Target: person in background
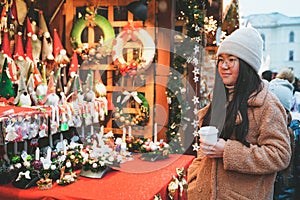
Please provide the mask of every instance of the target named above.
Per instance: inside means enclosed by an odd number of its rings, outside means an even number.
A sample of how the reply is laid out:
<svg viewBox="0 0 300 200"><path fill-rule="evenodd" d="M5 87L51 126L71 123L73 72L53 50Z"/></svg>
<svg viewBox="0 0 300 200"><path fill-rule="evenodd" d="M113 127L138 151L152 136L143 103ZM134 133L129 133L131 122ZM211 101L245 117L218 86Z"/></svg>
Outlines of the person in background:
<svg viewBox="0 0 300 200"><path fill-rule="evenodd" d="M279 73L276 76L276 78L283 79L288 81L292 84L294 84L295 80L295 76L293 71L289 68L284 68L282 69L281 69Z"/></svg>
<svg viewBox="0 0 300 200"><path fill-rule="evenodd" d="M271 70L267 70L263 72L262 75L262 79L264 79L268 81L271 81L273 78L273 74Z"/></svg>
<svg viewBox="0 0 300 200"><path fill-rule="evenodd" d="M291 110L294 103L294 99L293 94L294 88L293 84L295 81L295 77L293 71L288 68L283 68L276 76L276 78L270 81L270 91L274 93L276 96L281 102L285 108L288 113L290 113Z"/></svg>
<svg viewBox="0 0 300 200"><path fill-rule="evenodd" d="M286 79L276 78L271 81L270 80L269 89L280 101L284 107L288 116L287 121L287 128L288 128L291 140L290 145L291 145L292 153L291 161L288 167L282 171L278 172L275 183L274 188L274 200L286 199L294 199L295 194L295 190L294 167L294 151L295 145L294 138L294 132L290 127L292 119L291 113L293 97L293 92L294 86ZM287 78L282 74L277 77L282 77ZM283 73L287 75L290 75L290 73ZM289 80L293 80L292 78ZM292 76L287 77L293 77Z"/></svg>
<svg viewBox="0 0 300 200"><path fill-rule="evenodd" d="M261 199L266 200L273 199L274 185L277 172L286 168L289 164L291 156L290 138L287 126L287 116L284 108L276 96L269 91L267 81L263 81L258 74L258 70L261 66L262 56L263 42L259 33L253 28L248 27L238 29L225 39L218 48L217 55L217 69L213 94L212 102L198 112L199 122L199 127L211 125L215 126L219 131L219 137L217 142L213 145L207 144L200 138L200 148L197 156L188 169L188 187L187 192L189 200L210 199Z"/></svg>
<svg viewBox="0 0 300 200"><path fill-rule="evenodd" d="M297 113L299 112L300 96L300 89L299 84L300 80L296 77L295 76L295 80L293 84L294 88L293 93L293 103L292 110L290 111L294 112L298 112Z"/></svg>

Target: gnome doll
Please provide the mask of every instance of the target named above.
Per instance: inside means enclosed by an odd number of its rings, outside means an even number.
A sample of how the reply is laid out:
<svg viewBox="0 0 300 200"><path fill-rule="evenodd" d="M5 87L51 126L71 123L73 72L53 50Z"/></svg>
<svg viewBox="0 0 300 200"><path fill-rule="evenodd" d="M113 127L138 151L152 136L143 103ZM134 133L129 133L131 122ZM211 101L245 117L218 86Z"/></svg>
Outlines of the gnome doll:
<svg viewBox="0 0 300 200"><path fill-rule="evenodd" d="M41 39L42 37L42 50L41 54L42 58L41 57L42 61L47 62L47 60L54 60L53 51L53 41L52 39L49 31L42 11L39 11L39 35Z"/></svg>
<svg viewBox="0 0 300 200"><path fill-rule="evenodd" d="M13 88L13 84L11 80L7 74L8 74L8 64L7 59L6 57L2 68L2 69L0 85L1 90L0 91L0 97L1 97L5 98L8 102L9 103L13 103L15 95L15 92Z"/></svg>
<svg viewBox="0 0 300 200"><path fill-rule="evenodd" d="M16 97L14 101L14 104L18 106L31 106L32 103L29 93L28 93L24 78L21 76L19 80L18 88L18 92Z"/></svg>
<svg viewBox="0 0 300 200"><path fill-rule="evenodd" d="M46 101L46 97L48 90L47 82L46 77L46 67L43 63L42 68L42 76L39 72L39 71L35 65L34 72L34 81L36 88L36 94L38 102L39 105L43 105ZM41 77L41 81L39 81L40 79Z"/></svg>
<svg viewBox="0 0 300 200"><path fill-rule="evenodd" d="M34 36L33 34L31 38L32 40L32 52L33 60L35 64L36 66L39 61L40 63L40 58L42 46L42 42L41 41L37 36L35 33Z"/></svg>
<svg viewBox="0 0 300 200"><path fill-rule="evenodd" d="M79 65L78 62L78 57L76 52L74 52L72 56L70 65L68 71L68 76L72 78L73 77L77 74L78 74Z"/></svg>
<svg viewBox="0 0 300 200"><path fill-rule="evenodd" d="M1 53L3 54L3 55L0 63L2 67L4 63L4 59L7 58L8 65L8 69L9 71L8 76L11 78L12 82L17 82L17 76L18 70L16 65L13 59L12 60L12 56L10 48L10 43L8 33L6 30L3 33L3 37Z"/></svg>
<svg viewBox="0 0 300 200"><path fill-rule="evenodd" d="M48 83L47 92L47 94L45 100L46 100L45 105L51 106L50 105L54 106L58 106L60 99L58 95L56 93L54 78L54 73L53 71L50 75Z"/></svg>
<svg viewBox="0 0 300 200"><path fill-rule="evenodd" d="M52 110L52 114L50 123L51 133L53 133L57 132L57 128L58 128L60 123L59 108L59 103L60 99L56 92L54 80L54 73L53 71L50 75L48 83L47 92L47 96L46 94L45 101L46 101L44 105L50 106Z"/></svg>
<svg viewBox="0 0 300 200"><path fill-rule="evenodd" d="M47 62L47 60L54 60L53 51L53 41L49 32L45 32L43 37L42 46L42 61Z"/></svg>
<svg viewBox="0 0 300 200"><path fill-rule="evenodd" d="M20 72L20 76L27 77L28 77L28 72L30 71L30 67L31 67L30 63L25 60L25 55L22 40L22 33L20 32L18 32L15 45L15 49L13 57L15 62L18 67Z"/></svg>
<svg viewBox="0 0 300 200"><path fill-rule="evenodd" d="M37 96L36 93L35 88L36 88L34 83L33 74L31 74L28 79L27 84L27 89L28 93L30 96L32 103L33 106L37 106L38 104Z"/></svg>
<svg viewBox="0 0 300 200"><path fill-rule="evenodd" d="M61 41L57 32L57 29L54 29L53 36L53 52L54 58L57 64L58 64L63 67L63 66L65 67L70 61L69 56L68 58L67 53L64 47L63 46Z"/></svg>

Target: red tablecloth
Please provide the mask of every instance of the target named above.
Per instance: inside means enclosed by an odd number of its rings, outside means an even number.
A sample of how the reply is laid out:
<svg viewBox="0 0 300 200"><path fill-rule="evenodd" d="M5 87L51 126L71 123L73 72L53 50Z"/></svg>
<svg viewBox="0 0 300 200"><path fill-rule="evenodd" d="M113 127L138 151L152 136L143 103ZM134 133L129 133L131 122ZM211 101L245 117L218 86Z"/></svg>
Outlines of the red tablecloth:
<svg viewBox="0 0 300 200"><path fill-rule="evenodd" d="M172 175L176 175L176 168L183 167L187 168L193 160L194 156L186 155L169 155L171 156L167 159L154 162L142 161L136 155L134 160L125 163L121 165L121 171L112 171L108 173L101 179L88 178L80 176L77 182L66 186L60 186L55 183L51 189L47 190L38 190L37 187L33 187L26 190L19 189L12 186L11 184L0 186L0 199L13 199L32 200L37 199L39 200L44 199L85 200L83 199L112 200L152 200L156 194L160 193L163 199L167 199L167 187L172 178Z"/></svg>

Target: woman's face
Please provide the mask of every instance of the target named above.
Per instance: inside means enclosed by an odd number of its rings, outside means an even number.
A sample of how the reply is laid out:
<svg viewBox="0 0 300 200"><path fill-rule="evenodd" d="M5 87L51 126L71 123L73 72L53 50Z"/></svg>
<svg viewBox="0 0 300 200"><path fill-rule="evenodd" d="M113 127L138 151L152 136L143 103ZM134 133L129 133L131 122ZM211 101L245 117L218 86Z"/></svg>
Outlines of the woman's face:
<svg viewBox="0 0 300 200"><path fill-rule="evenodd" d="M227 54L222 54L218 56L218 60L217 64L218 68L218 71L225 85L235 85L236 82L239 74L239 67L240 69L239 63L239 59L235 56L234 56Z"/></svg>

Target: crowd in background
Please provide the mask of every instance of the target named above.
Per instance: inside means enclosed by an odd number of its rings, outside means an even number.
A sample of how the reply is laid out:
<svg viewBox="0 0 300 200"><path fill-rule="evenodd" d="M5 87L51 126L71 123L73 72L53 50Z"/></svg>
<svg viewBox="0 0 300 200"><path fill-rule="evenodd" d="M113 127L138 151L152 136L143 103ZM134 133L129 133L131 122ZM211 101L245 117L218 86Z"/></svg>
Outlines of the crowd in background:
<svg viewBox="0 0 300 200"><path fill-rule="evenodd" d="M300 133L300 81L295 75L293 69L289 68L284 68L278 73L274 73L269 70L263 72L261 77L269 82L269 90L276 95L286 110L288 117L288 128L290 132L291 140L291 145L293 150L292 157L290 164L288 168L278 173L275 183L274 190L274 200L283 199L300 199L300 141L299 137Z"/></svg>

